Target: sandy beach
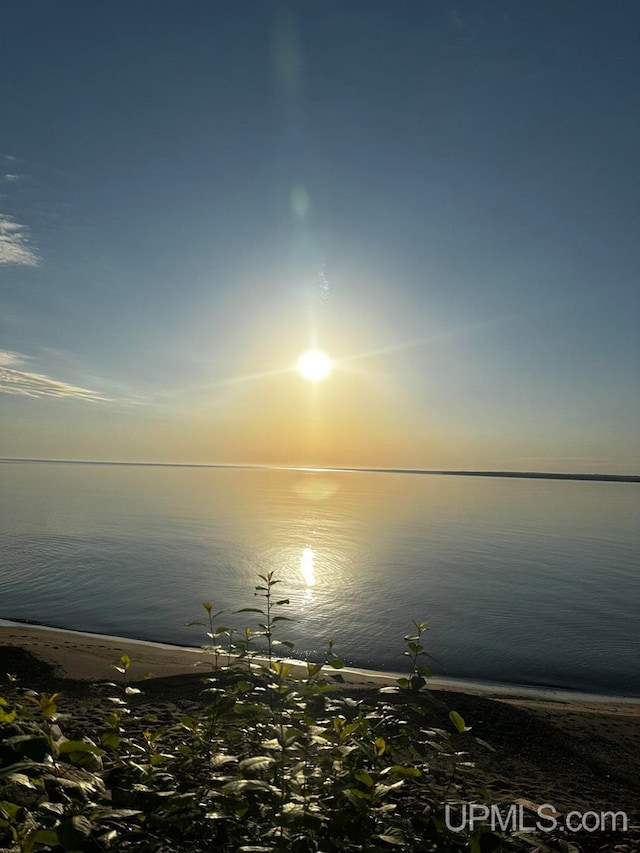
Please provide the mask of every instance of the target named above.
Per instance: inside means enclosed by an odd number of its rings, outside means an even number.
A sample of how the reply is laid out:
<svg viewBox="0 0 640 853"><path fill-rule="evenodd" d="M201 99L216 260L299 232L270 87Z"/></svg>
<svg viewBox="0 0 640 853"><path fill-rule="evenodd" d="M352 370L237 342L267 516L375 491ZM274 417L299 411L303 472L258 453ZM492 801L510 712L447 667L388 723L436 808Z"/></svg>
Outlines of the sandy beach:
<svg viewBox="0 0 640 853"><path fill-rule="evenodd" d="M599 840L600 845L582 849L622 851L640 849L640 833L635 828L640 822L640 699L604 697L449 681L435 680L429 686L437 704L460 712L476 736L492 745L494 752L469 744L472 759L484 767L487 789L501 802L551 803L560 813L575 809L627 811L632 829L625 836ZM0 671L16 674L21 684L39 689L61 689L77 707L86 707L88 715L99 712L92 683L114 679L113 663L125 652L131 659L130 680L144 679L144 700L155 708L193 701L201 689L201 679L212 667L211 654L202 650L0 621ZM395 683L396 674L344 668L338 677L345 692L372 691Z"/></svg>
<svg viewBox="0 0 640 853"><path fill-rule="evenodd" d="M0 646L16 646L26 649L42 660L50 664L61 677L82 681L97 681L112 677L112 664L125 652L131 659L130 677L134 680L150 675L161 678L192 674L212 668L212 653L200 647L191 647L49 627L0 619ZM476 682L459 679L434 677L428 681L431 690L480 696L505 702L523 708L544 708L550 712L566 710L568 705L578 713L600 713L640 716L640 698L620 696L615 697L544 688ZM393 684L405 673L346 667L339 671L345 684L352 688L381 687Z"/></svg>

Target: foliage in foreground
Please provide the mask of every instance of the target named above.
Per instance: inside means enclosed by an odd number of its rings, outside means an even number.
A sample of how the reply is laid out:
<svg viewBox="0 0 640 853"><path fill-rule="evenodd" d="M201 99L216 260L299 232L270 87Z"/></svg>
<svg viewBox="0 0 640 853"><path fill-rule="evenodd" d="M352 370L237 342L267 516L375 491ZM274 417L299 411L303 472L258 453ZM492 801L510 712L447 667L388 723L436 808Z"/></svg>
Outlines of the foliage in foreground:
<svg viewBox="0 0 640 853"><path fill-rule="evenodd" d="M259 616L258 630L239 633L215 626L212 604L205 603L207 633L214 644L226 637L225 648L211 645L213 669L199 701L188 714L175 708L170 719L159 720L127 677L131 661L125 654L116 665L122 680L109 686L111 707L102 725L89 732L59 709L61 694L38 694L12 686L0 703L0 847L23 853L39 850L72 851L300 851L441 851L515 849L517 842L487 831L450 833L443 819L443 802L463 798L484 799L476 771L465 755L465 739L471 737L462 717L451 711L445 728L427 725L428 694L422 689L430 671L422 665L424 623L415 623L415 633L404 638L411 671L395 688L384 688L372 699L338 695L325 674L344 666L329 642L325 665L309 662L299 667L275 656L274 626L285 617L274 615L288 602L273 595L277 580L269 573L255 589L264 606L245 610ZM256 658L258 642L262 644L264 659Z"/></svg>

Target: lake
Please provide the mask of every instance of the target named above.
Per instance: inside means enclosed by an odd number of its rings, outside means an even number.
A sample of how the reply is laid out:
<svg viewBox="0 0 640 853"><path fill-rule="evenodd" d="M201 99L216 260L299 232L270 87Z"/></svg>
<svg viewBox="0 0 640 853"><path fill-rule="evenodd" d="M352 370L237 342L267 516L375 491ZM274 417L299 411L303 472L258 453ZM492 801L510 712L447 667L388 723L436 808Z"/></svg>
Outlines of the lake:
<svg viewBox="0 0 640 853"><path fill-rule="evenodd" d="M351 665L396 670L403 668L403 639L414 619L428 621L427 642L434 672L445 676L640 696L640 485L633 483L458 477L442 475L28 462L0 463L0 617L115 635L196 645L206 642L201 629L184 627L184 621L203 618L202 601L209 600L226 613L217 621L242 627L256 617L234 611L259 604L253 593L258 574L273 570L281 581L277 596L291 600L282 612L293 620L279 624L281 638L295 641L295 656L321 655L330 636L337 650Z"/></svg>

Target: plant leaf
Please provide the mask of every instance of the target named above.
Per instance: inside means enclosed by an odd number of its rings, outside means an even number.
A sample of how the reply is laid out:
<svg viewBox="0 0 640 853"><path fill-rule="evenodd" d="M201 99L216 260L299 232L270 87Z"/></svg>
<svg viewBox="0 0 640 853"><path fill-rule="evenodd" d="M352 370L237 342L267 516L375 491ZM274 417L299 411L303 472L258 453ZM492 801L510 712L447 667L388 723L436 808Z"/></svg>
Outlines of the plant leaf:
<svg viewBox="0 0 640 853"><path fill-rule="evenodd" d="M263 755L261 756L254 756L240 762L238 766L242 771L257 772L268 769L270 767L275 763L275 759L271 756Z"/></svg>
<svg viewBox="0 0 640 853"><path fill-rule="evenodd" d="M463 718L458 712L454 711L449 711L449 717L456 729L459 733L463 733L469 730L467 727Z"/></svg>
<svg viewBox="0 0 640 853"><path fill-rule="evenodd" d="M94 745L81 740L69 740L71 741L66 741L59 745L58 750L60 754L64 754L76 752L80 752L91 753L98 756L102 756L105 751Z"/></svg>

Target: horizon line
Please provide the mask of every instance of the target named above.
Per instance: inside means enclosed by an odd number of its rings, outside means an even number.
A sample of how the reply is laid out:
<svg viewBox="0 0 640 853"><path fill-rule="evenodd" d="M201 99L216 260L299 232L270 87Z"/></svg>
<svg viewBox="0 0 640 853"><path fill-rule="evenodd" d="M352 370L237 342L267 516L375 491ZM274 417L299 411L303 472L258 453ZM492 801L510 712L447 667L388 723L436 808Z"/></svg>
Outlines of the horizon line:
<svg viewBox="0 0 640 853"><path fill-rule="evenodd" d="M0 457L0 463L22 462L27 463L41 463L146 467L163 467L224 469L289 471L339 473L364 473L414 475L431 475L505 478L573 480L617 482L640 482L640 475L599 473L519 471L501 470L435 469L392 467L309 466L279 465L249 463L211 463L102 460L19 457Z"/></svg>

